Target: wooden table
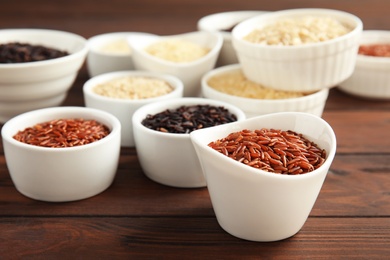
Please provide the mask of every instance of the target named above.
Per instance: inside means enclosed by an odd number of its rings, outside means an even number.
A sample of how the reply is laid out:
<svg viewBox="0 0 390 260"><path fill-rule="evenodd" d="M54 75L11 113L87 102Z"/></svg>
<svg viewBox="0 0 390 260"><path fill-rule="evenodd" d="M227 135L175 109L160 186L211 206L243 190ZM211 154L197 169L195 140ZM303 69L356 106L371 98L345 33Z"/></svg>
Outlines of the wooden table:
<svg viewBox="0 0 390 260"><path fill-rule="evenodd" d="M179 258L184 259L230 259L253 258L276 259L387 259L390 255L390 101L366 100L347 95L335 88L330 93L323 116L335 130L338 141L337 153L321 192L309 218L300 232L293 237L280 242L264 243L248 242L234 237L223 231L217 222L211 205L207 188L195 189L180 189L163 186L148 179L141 170L135 149L123 148L115 181L109 189L97 196L81 201L65 203L47 203L26 198L15 189L8 172L1 143L0 148L0 259L29 259L33 258L56 259L60 258L105 259ZM182 33L196 30L197 20L207 14L224 11L241 10L274 10L303 7L320 7L344 10L355 14L362 18L365 29L390 29L390 2L382 0L328 0L308 1L301 0L259 1L207 0L122 1L118 0L102 1L70 0L49 1L39 0L8 1L0 0L0 28L46 28L70 31L88 38L101 33L120 31L139 31L165 35ZM84 65L64 105L84 106L81 89L88 76Z"/></svg>

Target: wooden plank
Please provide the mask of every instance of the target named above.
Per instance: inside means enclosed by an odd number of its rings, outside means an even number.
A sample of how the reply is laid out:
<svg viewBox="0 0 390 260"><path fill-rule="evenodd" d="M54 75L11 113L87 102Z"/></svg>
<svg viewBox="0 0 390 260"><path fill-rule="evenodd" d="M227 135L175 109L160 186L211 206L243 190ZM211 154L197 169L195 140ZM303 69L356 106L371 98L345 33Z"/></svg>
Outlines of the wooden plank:
<svg viewBox="0 0 390 260"><path fill-rule="evenodd" d="M293 237L282 241L266 243L245 241L232 236L222 230L214 218L99 218L95 217L81 218L25 218L2 218L0 224L1 235L0 240L0 256L5 259L35 258L56 259L59 255L63 259L74 257L85 259L113 259L146 258L153 259L160 257L167 259L177 258L184 259L217 259L223 255L229 255L225 259L249 258L294 259L315 259L319 258L334 259L383 259L390 254L390 218L309 218L300 232Z"/></svg>
<svg viewBox="0 0 390 260"><path fill-rule="evenodd" d="M330 89L329 94L325 107L325 111L341 110L346 111L376 111L380 110L385 111L390 111L390 101L383 99L371 99L354 96L350 94L347 94L338 89L338 87Z"/></svg>
<svg viewBox="0 0 390 260"><path fill-rule="evenodd" d="M381 111L325 111L323 117L332 127L336 135L337 141L337 153L348 153L373 154L390 153L390 133L388 129L390 129L390 112L385 110Z"/></svg>
<svg viewBox="0 0 390 260"><path fill-rule="evenodd" d="M47 203L32 200L21 195L15 188L4 165L4 161L0 156L0 216L59 216L63 215L76 216L88 215L105 216L208 216L214 216L207 188L193 189L181 189L168 187L154 182L145 177L138 163L135 150L131 149L123 149L117 175L113 184L108 190L92 198L80 201L65 203ZM312 211L312 216L390 216L390 194L389 190L390 184L390 154L383 155L339 155L335 158L316 203Z"/></svg>

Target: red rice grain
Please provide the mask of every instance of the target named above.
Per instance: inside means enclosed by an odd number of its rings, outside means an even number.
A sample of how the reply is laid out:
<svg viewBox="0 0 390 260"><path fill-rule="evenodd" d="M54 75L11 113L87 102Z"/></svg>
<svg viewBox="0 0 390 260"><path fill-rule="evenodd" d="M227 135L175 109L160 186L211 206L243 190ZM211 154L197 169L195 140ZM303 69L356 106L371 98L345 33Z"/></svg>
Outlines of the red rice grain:
<svg viewBox="0 0 390 260"><path fill-rule="evenodd" d="M310 141L302 135L290 130L286 131L271 129L266 129L262 129L253 131L245 129L239 132L235 132L231 133L226 137L210 143L208 145L219 152L233 159L252 167L273 173L289 175L304 174L312 171L320 167L324 162L326 158L326 151L320 148L314 143Z"/></svg>
<svg viewBox="0 0 390 260"><path fill-rule="evenodd" d="M37 124L32 127L29 127L19 132L13 136L14 139L27 144L44 147L56 148L80 146L94 142L107 136L110 132L108 127L94 120L74 119L58 119Z"/></svg>

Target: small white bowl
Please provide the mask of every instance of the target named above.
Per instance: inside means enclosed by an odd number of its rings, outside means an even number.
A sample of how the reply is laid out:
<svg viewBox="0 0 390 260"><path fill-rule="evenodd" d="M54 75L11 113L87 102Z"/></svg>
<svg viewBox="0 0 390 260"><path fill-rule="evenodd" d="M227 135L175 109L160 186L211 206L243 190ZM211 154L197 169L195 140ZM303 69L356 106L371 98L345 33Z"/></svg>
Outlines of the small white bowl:
<svg viewBox="0 0 390 260"><path fill-rule="evenodd" d="M140 108L134 113L133 118L134 135L137 152L140 164L146 176L154 181L164 185L183 188L194 188L206 186L206 182L193 146L191 142L189 134L170 133L166 133L150 129L145 126L141 123L148 115L153 115L164 111L168 109L176 109L181 106L202 105L222 106L237 117L237 121L245 119L245 115L241 110L230 104L218 101L201 98L188 98L183 98L167 100L146 105Z"/></svg>
<svg viewBox="0 0 390 260"><path fill-rule="evenodd" d="M314 91L326 88L334 87L351 75L354 69L358 48L358 43L362 30L362 21L357 17L353 15L342 11L326 9L312 9L295 9L272 12L254 17L246 20L237 25L232 32L232 41L244 73L248 79L274 89L294 91ZM280 45L270 45L253 43L243 39L247 35L254 30L273 23L282 19L305 17L305 16L322 17L331 17L339 21L352 29L349 33L330 40L314 43L309 43L301 45L286 46Z"/></svg>
<svg viewBox="0 0 390 260"><path fill-rule="evenodd" d="M110 113L117 117L121 123L122 128L121 133L121 146L126 147L135 147L132 122L132 116L135 111L142 106L154 102L160 102L167 99L179 98L183 96L183 83L177 78L173 76L157 72L137 71L119 71L102 74L94 77L84 83L83 90L85 105L88 107L99 109ZM169 85L173 87L173 91L167 94L160 96L151 98L134 100L136 99L122 99L109 97L98 94L92 89L96 86L122 77L145 77L153 79L165 80Z"/></svg>
<svg viewBox="0 0 390 260"><path fill-rule="evenodd" d="M1 132L6 162L12 180L17 190L24 195L33 199L52 202L60 202L80 200L99 194L110 186L115 176L120 154L120 123L118 119L106 112L94 109L82 107L54 107L35 110L16 116L5 123ZM31 145L18 141L13 138L16 133L34 125L56 119L71 119L79 118L95 120L107 126L110 130L110 134L103 138L92 143L80 146L60 148L51 148Z"/></svg>
<svg viewBox="0 0 390 260"><path fill-rule="evenodd" d="M249 98L231 95L231 94L224 93L213 88L208 84L209 79L217 75L233 72L241 71L241 66L238 64L233 64L231 65L223 66L215 69L205 74L202 79L202 93L205 98L208 98L223 101L235 105L244 111L247 118L277 112L306 112L321 117L328 97L329 89L326 88L301 97L278 99L263 99Z"/></svg>
<svg viewBox="0 0 390 260"><path fill-rule="evenodd" d="M360 97L374 99L390 99L390 57L377 57L362 55L359 54L357 58L355 69L352 75L339 85L339 89L349 94ZM368 30L363 32L360 42L361 45L380 44L390 44L390 31L378 30Z"/></svg>
<svg viewBox="0 0 390 260"><path fill-rule="evenodd" d="M242 239L254 241L275 241L284 239L294 235L301 229L310 213L320 191L336 152L336 137L330 125L321 118L307 113L293 112L285 112L260 116L233 123L195 131L190 136L203 169L211 199L218 223L224 230L232 235ZM209 143L225 137L231 133L240 131L244 129L254 130L264 128L296 131L326 150L327 157L323 165L314 171L298 175L282 175L257 169L241 163L222 154L208 146Z"/></svg>
<svg viewBox="0 0 390 260"><path fill-rule="evenodd" d="M134 66L132 58L132 51L130 47L127 42L127 37L133 35L149 35L145 33L135 32L114 32L94 36L88 39L88 43L89 51L87 58L87 69L90 77L93 77L102 74L110 72L128 70L134 70ZM106 50L106 46L116 44L119 49L116 51L110 50ZM121 45L125 44L125 46Z"/></svg>
<svg viewBox="0 0 390 260"><path fill-rule="evenodd" d="M88 52L87 41L82 37L72 33L61 31L41 29L5 29L0 31L0 43L20 42L35 45L41 45L68 52L69 55L62 57L49 60L19 63L0 64L0 122L5 122L18 114L32 110L47 107L60 105L66 97L68 91L72 86Z"/></svg>
<svg viewBox="0 0 390 260"><path fill-rule="evenodd" d="M128 37L129 44L133 51L133 61L136 69L166 73L177 77L183 81L184 87L184 97L198 97L200 93L200 81L203 74L214 68L223 43L223 39L221 35L215 32L198 32L191 32L178 35L165 36L151 35L141 35ZM210 49L210 51L204 56L191 62L183 62L179 63L166 60L151 55L145 51L145 48L152 44L167 39L179 39L194 43Z"/></svg>
<svg viewBox="0 0 390 260"><path fill-rule="evenodd" d="M262 14L266 13L266 11L243 10L241 11L233 11L217 13L211 14L203 17L199 20L197 24L198 30L203 31L218 32L222 34L224 41L217 62L217 66L221 66L238 63L237 55L232 45L231 38L231 31L235 25L249 18Z"/></svg>

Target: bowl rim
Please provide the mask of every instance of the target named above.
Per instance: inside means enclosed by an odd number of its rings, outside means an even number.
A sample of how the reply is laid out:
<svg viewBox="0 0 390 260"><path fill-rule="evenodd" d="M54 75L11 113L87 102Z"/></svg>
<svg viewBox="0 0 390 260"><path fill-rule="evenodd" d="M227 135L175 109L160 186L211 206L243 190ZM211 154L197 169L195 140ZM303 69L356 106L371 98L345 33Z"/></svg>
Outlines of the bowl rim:
<svg viewBox="0 0 390 260"><path fill-rule="evenodd" d="M232 38L233 42L239 43L246 47L251 48L262 48L270 50L274 50L293 51L299 50L307 48L319 48L323 46L339 42L349 38L353 35L360 33L363 29L363 23L361 19L357 16L351 13L339 10L334 9L320 8L296 8L292 9L287 9L278 11L270 12L250 18L240 23L232 29ZM269 45L253 43L242 39L242 37L238 37L237 35L242 28L253 28L259 27L255 24L264 21L266 25L268 21L276 18L285 18L304 14L311 15L318 14L322 16L337 15L341 15L355 23L355 27L347 33L341 36L328 40L320 42L303 44L304 45Z"/></svg>
<svg viewBox="0 0 390 260"><path fill-rule="evenodd" d="M203 63L207 61L211 58L218 55L222 47L224 41L223 36L219 32L203 31L191 31L193 32L188 32L180 34L170 35L159 35L155 34L145 35L144 37L154 38L156 42L159 39L174 39L194 35L206 34L210 37L214 37L216 41L215 45L213 46L207 54L195 60L188 62L180 62L180 63L162 59L149 54L141 48L132 44L132 40L128 36L128 42L130 46L134 53L136 53L146 59L154 62L160 64L174 68L190 68L198 65Z"/></svg>
<svg viewBox="0 0 390 260"><path fill-rule="evenodd" d="M228 99L235 98L238 102L249 103L264 103L264 105L269 104L276 105L282 103L292 103L304 101L310 99L327 94L329 92L329 88L324 88L310 93L300 97L287 98L279 99L267 99L249 98L228 94L215 89L208 85L207 81L213 76L234 71L241 70L241 64L231 64L216 68L203 75L201 82L202 90L205 89L215 95L219 95L223 98L230 98ZM273 90L275 89L270 89Z"/></svg>
<svg viewBox="0 0 390 260"><path fill-rule="evenodd" d="M128 104L141 105L145 103L154 102L166 99L167 97L174 96L184 91L184 85L182 81L177 77L169 74L157 72L149 71L127 70L122 71L117 71L105 73L95 76L87 80L84 84L82 89L85 96L89 96L97 100L105 102L109 102L115 104ZM108 82L115 79L121 78L126 76L135 77L145 77L163 80L173 87L173 90L169 93L162 95L150 98L140 99L131 99L123 98L125 99L103 96L98 94L93 91L93 89L96 85Z"/></svg>
<svg viewBox="0 0 390 260"><path fill-rule="evenodd" d="M245 114L242 110L235 106L231 104L222 101L214 100L198 97L184 97L180 98L177 98L166 100L156 103L150 103L143 106L137 109L133 114L132 119L133 127L135 128L144 129L141 131L146 131L150 135L154 135L159 136L162 138L170 138L187 139L190 137L190 133L176 133L162 132L145 127L141 122L150 113L147 111L153 110L157 108L161 112L167 109L173 109L177 108L181 106L188 106L201 104L209 104L213 106L222 106L227 109L233 114L235 114L237 118L237 121L243 120L246 118ZM156 112L152 114L160 113ZM194 130L193 132L198 130Z"/></svg>
<svg viewBox="0 0 390 260"><path fill-rule="evenodd" d="M249 123L254 121L261 120L261 118L275 118L282 117L288 115L297 115L311 118L324 125L328 132L331 139L331 145L329 151L327 150L326 158L323 164L318 168L310 172L304 174L292 175L285 175L269 172L246 165L240 162L226 156L217 151L210 147L206 144L199 141L197 135L201 134L209 128L207 128L198 130L190 133L190 138L194 145L197 145L203 149L206 149L222 160L227 164L231 163L244 171L246 175L251 176L255 176L261 174L270 177L270 178L295 180L299 181L299 179L306 178L311 178L317 175L321 174L322 170L326 167L330 167L333 160L336 154L337 142L335 133L330 124L320 117L308 113L302 112L276 112L278 113L267 114L245 119L246 120L241 121L237 121L229 124L229 127L233 127L236 129L244 129L245 127L239 125ZM213 131L217 131L222 128L225 128L227 124L213 127ZM286 128L281 130L287 130Z"/></svg>
<svg viewBox="0 0 390 260"><path fill-rule="evenodd" d="M66 31L50 29L44 29L22 28L17 28L15 29L0 29L0 35L3 33L17 33L22 34L26 32L35 34L39 34L43 33L48 34L55 34L59 35L60 34L73 39L75 42L79 43L81 47L80 49L65 56L57 58L46 60L30 62L14 63L0 63L0 69L13 69L33 67L46 66L50 66L54 65L75 59L79 58L81 56L85 56L88 52L89 49L87 43L87 39L82 36L75 33Z"/></svg>
<svg viewBox="0 0 390 260"><path fill-rule="evenodd" d="M222 33L226 38L226 36L230 37L231 33L222 28L218 29L212 29L208 26L207 25L215 20L224 18L226 16L247 16L247 18L241 19L240 18L240 22L256 15L258 15L270 12L271 11L255 10L235 10L237 11L232 11L220 12L212 13L202 17L198 20L197 25L198 30L205 31L218 32ZM228 24L227 28L231 28L238 24L236 21L234 21L230 23L232 24Z"/></svg>
<svg viewBox="0 0 390 260"><path fill-rule="evenodd" d="M92 149L96 146L104 145L106 142L110 142L118 135L120 139L121 124L118 118L107 112L97 109L78 106L64 106L60 107L51 107L34 110L23 113L16 116L7 121L3 126L1 130L1 135L3 140L18 148L23 149L41 152L62 153L73 152L88 149ZM99 119L94 119L97 117L109 122L109 124L103 123L105 125L110 129L110 133L105 137L94 142L79 146L69 147L57 147L59 148L37 146L21 142L14 139L13 137L19 130L14 133L10 132L14 124L24 120L26 118L30 118L32 117L37 119L42 116L46 117L47 116L53 119L68 118L75 118L77 116L63 116L67 114L81 114L77 118L85 118L92 119L102 123ZM31 127L36 124L46 122L51 119L46 120L34 120L38 122L29 126ZM59 114L62 116L57 116ZM28 127L27 125L24 129Z"/></svg>

